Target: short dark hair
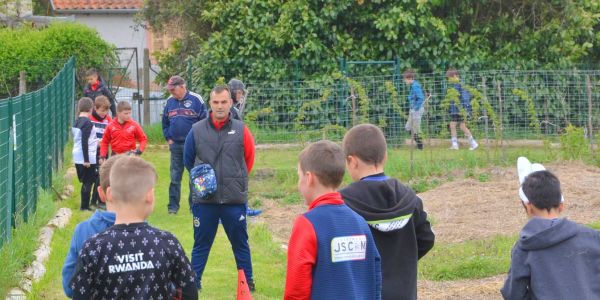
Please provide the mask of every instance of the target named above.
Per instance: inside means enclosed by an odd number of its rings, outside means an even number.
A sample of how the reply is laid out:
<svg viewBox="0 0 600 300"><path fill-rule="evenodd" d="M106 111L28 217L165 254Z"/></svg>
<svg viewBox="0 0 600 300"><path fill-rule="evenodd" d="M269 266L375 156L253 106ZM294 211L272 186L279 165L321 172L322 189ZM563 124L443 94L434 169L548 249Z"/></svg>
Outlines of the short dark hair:
<svg viewBox="0 0 600 300"><path fill-rule="evenodd" d="M217 85L211 90L211 94L219 94L225 91L229 94L229 95L231 99L231 93L227 85Z"/></svg>
<svg viewBox="0 0 600 300"><path fill-rule="evenodd" d="M128 101L119 101L116 107L117 112L120 112L128 110L132 110L132 106L131 105Z"/></svg>
<svg viewBox="0 0 600 300"><path fill-rule="evenodd" d="M416 74L415 70L411 69L409 69L403 72L403 78L406 79L415 79L416 75Z"/></svg>
<svg viewBox="0 0 600 300"><path fill-rule="evenodd" d="M86 77L93 76L99 77L97 76L99 76L98 72L95 68L91 68L86 71Z"/></svg>
<svg viewBox="0 0 600 300"><path fill-rule="evenodd" d="M526 177L522 185L522 189L530 203L539 209L544 209L549 211L553 208L556 208L560 206L562 197L560 182L556 176L547 170L543 170L541 171L533 172Z"/></svg>
<svg viewBox="0 0 600 300"><path fill-rule="evenodd" d="M326 187L337 188L341 185L345 171L345 163L343 150L340 146L329 140L323 140L312 144L305 148L299 155L299 164L302 172L313 172L321 184Z"/></svg>
<svg viewBox="0 0 600 300"><path fill-rule="evenodd" d="M83 97L78 100L78 106L77 104L78 110L78 112L91 112L94 105L94 103L92 99L88 97Z"/></svg>
<svg viewBox="0 0 600 300"><path fill-rule="evenodd" d="M346 133L343 139L343 148L346 156L355 156L364 162L376 166L383 163L387 149L387 145L385 137L381 129L374 125L370 124L361 124L353 127Z"/></svg>
<svg viewBox="0 0 600 300"><path fill-rule="evenodd" d="M458 77L459 75L459 74L458 70L454 68L449 68L451 69L448 69L446 73L446 77L456 77L454 76Z"/></svg>

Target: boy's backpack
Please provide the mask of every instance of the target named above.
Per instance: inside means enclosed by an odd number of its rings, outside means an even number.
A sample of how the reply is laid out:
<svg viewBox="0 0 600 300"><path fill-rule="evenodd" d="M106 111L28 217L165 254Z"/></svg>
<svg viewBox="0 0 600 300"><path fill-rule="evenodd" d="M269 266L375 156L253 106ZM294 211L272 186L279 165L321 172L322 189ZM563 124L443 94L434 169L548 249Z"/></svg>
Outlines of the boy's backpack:
<svg viewBox="0 0 600 300"><path fill-rule="evenodd" d="M193 194L194 196L192 200L195 203L201 200L205 200L214 194L217 190L217 181L216 176L214 170L210 164L206 163L201 163L191 169L190 174L190 179L192 183L193 187Z"/></svg>

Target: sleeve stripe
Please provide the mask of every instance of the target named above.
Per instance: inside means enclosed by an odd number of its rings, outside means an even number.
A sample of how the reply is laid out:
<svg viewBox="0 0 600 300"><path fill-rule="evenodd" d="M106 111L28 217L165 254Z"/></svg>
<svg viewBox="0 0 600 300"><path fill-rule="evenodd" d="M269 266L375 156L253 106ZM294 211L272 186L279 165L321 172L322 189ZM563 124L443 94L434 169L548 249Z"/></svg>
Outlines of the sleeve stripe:
<svg viewBox="0 0 600 300"><path fill-rule="evenodd" d="M198 98L199 101L203 104L205 104L203 99L202 96L194 92L190 91L189 90L189 94Z"/></svg>

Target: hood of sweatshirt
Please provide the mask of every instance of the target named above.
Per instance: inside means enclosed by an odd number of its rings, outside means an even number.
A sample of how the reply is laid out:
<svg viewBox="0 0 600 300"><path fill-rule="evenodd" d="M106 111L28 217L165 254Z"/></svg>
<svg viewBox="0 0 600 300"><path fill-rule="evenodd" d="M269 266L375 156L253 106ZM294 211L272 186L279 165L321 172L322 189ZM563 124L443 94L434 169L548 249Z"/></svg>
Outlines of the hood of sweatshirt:
<svg viewBox="0 0 600 300"><path fill-rule="evenodd" d="M410 220L419 202L418 197L413 190L405 186L395 179L391 178L387 178L382 180L363 180L355 182L340 191L346 204L362 216L372 228L384 232L388 232L402 229Z"/></svg>
<svg viewBox="0 0 600 300"><path fill-rule="evenodd" d="M108 227L112 226L115 222L115 213L113 212L98 210L97 209L90 219L90 224L91 222L94 227L97 227L93 225L99 225L101 224L105 226L103 227Z"/></svg>
<svg viewBox="0 0 600 300"><path fill-rule="evenodd" d="M576 223L570 222L563 218L553 219L534 218L534 217L526 224L520 234L520 238L521 247L525 250L538 250L547 248L555 245L573 237L578 233L578 227Z"/></svg>

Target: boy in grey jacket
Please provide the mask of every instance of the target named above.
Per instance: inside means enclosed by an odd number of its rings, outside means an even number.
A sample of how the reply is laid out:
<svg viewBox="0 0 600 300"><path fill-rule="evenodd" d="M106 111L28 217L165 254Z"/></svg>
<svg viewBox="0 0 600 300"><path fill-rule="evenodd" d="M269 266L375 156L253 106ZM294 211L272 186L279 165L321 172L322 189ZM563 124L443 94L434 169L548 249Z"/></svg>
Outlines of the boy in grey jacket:
<svg viewBox="0 0 600 300"><path fill-rule="evenodd" d="M520 157L518 161L518 168L521 185L519 192L522 202L527 214L531 219L524 227L517 242L512 251L512 259L509 274L501 293L505 299L600 299L600 232L575 223L559 216L564 208L559 179L539 164L531 164L525 157Z"/></svg>

